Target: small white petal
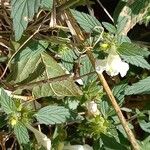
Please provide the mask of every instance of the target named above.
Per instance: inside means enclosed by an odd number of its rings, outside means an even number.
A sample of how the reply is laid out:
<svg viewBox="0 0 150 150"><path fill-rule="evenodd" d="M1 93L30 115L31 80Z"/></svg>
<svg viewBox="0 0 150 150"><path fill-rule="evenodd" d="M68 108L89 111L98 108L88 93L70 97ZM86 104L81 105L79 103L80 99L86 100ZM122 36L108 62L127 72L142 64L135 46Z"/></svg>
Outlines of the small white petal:
<svg viewBox="0 0 150 150"><path fill-rule="evenodd" d="M121 68L120 66L119 70L121 77L124 77L127 73L127 72L129 69L129 64L125 63L126 62L121 62Z"/></svg>
<svg viewBox="0 0 150 150"><path fill-rule="evenodd" d="M108 59L103 59L105 60L97 60L95 66L96 72L100 74L105 70L106 70L107 60Z"/></svg>
<svg viewBox="0 0 150 150"><path fill-rule="evenodd" d="M84 85L83 80L81 79L77 79L76 82L80 85Z"/></svg>
<svg viewBox="0 0 150 150"><path fill-rule="evenodd" d="M100 113L97 107L97 105L94 101L90 101L92 102L89 102L86 104L87 106L88 113L94 115L99 115Z"/></svg>
<svg viewBox="0 0 150 150"><path fill-rule="evenodd" d="M119 74L120 72L121 77L124 77L129 69L129 65L121 60L120 56L115 52L114 51L112 52L108 55L108 57L103 60L100 60L96 61L96 70L98 73L102 73L105 70L106 71L108 75L113 76L115 76Z"/></svg>
<svg viewBox="0 0 150 150"><path fill-rule="evenodd" d="M107 65L106 70L107 74L113 76L115 76L119 73L118 68L119 63L120 65L121 60L119 56L118 55L114 55L110 54L108 57Z"/></svg>

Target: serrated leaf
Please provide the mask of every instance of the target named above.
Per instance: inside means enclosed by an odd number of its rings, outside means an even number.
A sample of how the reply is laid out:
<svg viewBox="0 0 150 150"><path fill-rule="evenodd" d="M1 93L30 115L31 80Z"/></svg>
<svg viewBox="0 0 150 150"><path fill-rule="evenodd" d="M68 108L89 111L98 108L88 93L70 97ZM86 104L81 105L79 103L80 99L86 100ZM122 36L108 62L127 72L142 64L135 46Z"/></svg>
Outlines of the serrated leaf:
<svg viewBox="0 0 150 150"><path fill-rule="evenodd" d="M101 26L100 22L94 17L89 15L90 14L88 14L74 10L71 10L71 12L77 21L80 26L87 32L92 32L96 26Z"/></svg>
<svg viewBox="0 0 150 150"><path fill-rule="evenodd" d="M122 22L122 24L124 27L121 33L119 34L127 35L127 34L129 31L131 29L138 23L142 21L144 16L148 13L148 9L150 8L150 1L148 0L135 0L137 1L129 2L131 1L126 1L126 3L121 1L118 6L116 12L117 12L117 16L119 16L117 20L118 23L120 23L120 18L123 18L127 20L124 24Z"/></svg>
<svg viewBox="0 0 150 150"><path fill-rule="evenodd" d="M31 78L33 72L36 68L38 71L36 75L40 75L41 72L41 68L43 71L41 64L39 68L40 60L40 54L46 49L48 45L49 44L43 41L31 41L21 52L16 55L12 61L12 71L9 78L11 78L8 80L14 80L15 83L17 83L21 82L27 78ZM35 71L34 73L35 76Z"/></svg>
<svg viewBox="0 0 150 150"><path fill-rule="evenodd" d="M135 44L126 42L122 43L118 48L117 51L122 55L131 56L135 56L140 55L138 56L148 57L150 54L150 53L147 49L143 48L140 47Z"/></svg>
<svg viewBox="0 0 150 150"><path fill-rule="evenodd" d="M63 66L69 71L72 71L74 63L74 60L78 59L77 58L77 57L72 49L66 48L65 50L61 50L59 54L60 54L62 61Z"/></svg>
<svg viewBox="0 0 150 150"><path fill-rule="evenodd" d="M116 39L119 44L121 44L125 42L131 43L131 40L129 39L130 38L124 35L118 35L117 34Z"/></svg>
<svg viewBox="0 0 150 150"><path fill-rule="evenodd" d="M114 87L112 91L113 91L113 94L117 99L120 105L121 104L122 104L124 100L125 92L125 90L127 86L127 84L120 84L122 85L118 85Z"/></svg>
<svg viewBox="0 0 150 150"><path fill-rule="evenodd" d="M1 89L0 87L0 102L1 106L5 113L9 114L16 111L17 108L16 107L14 102L7 94L2 87Z"/></svg>
<svg viewBox="0 0 150 150"><path fill-rule="evenodd" d="M36 118L39 123L48 125L51 124L59 124L65 122L66 120L70 115L68 109L64 108L66 107L58 106L47 106L43 108L38 111L35 115Z"/></svg>
<svg viewBox="0 0 150 150"><path fill-rule="evenodd" d="M52 8L53 4L53 0L42 0L41 3L42 8L45 8L49 10L49 12Z"/></svg>
<svg viewBox="0 0 150 150"><path fill-rule="evenodd" d="M101 137L102 140L104 144L105 149L108 150L121 150L119 149L124 150L128 150L125 146L116 141L117 140L113 137L110 137L106 135L102 134Z"/></svg>
<svg viewBox="0 0 150 150"><path fill-rule="evenodd" d="M19 143L22 144L27 144L29 141L29 137L28 132L26 127L23 123L19 122L14 126L14 132L17 138Z"/></svg>
<svg viewBox="0 0 150 150"><path fill-rule="evenodd" d="M149 136L141 142L141 148L142 150L146 150L150 149L150 136Z"/></svg>
<svg viewBox="0 0 150 150"><path fill-rule="evenodd" d="M150 133L150 122L146 122L146 121L142 119L143 120L138 120L140 127L146 132Z"/></svg>
<svg viewBox="0 0 150 150"><path fill-rule="evenodd" d="M67 80L59 81L51 83L45 83L44 85L40 86L39 85L33 88L33 94L36 98L48 96L77 96L82 95L82 91L78 88L71 77L69 79L69 76ZM41 55L41 59L43 63L45 66L45 70L43 74L42 73L42 77L38 77L37 81L44 79L52 78L58 76L64 75L66 74L66 70L61 67L54 59L47 54L46 53L42 53Z"/></svg>
<svg viewBox="0 0 150 150"><path fill-rule="evenodd" d="M11 3L12 8L11 15L11 16L13 20L13 27L15 34L15 40L18 41L21 37L23 33L23 31L27 28L28 22L32 20L35 13L37 13L40 6L43 8L45 8L49 10L49 12L52 8L53 2L53 0L12 0Z"/></svg>
<svg viewBox="0 0 150 150"><path fill-rule="evenodd" d="M126 95L139 94L149 94L150 92L150 77L148 77L144 79L139 81L140 82L135 83L131 86L128 86L126 90L125 89L125 93Z"/></svg>
<svg viewBox="0 0 150 150"><path fill-rule="evenodd" d="M118 52L125 61L129 63L138 67L149 69L150 69L150 65L144 58L144 57L148 57L150 53L150 52L145 49L143 49L134 44L130 43L125 43L127 42L123 43L119 46L117 50Z"/></svg>
<svg viewBox="0 0 150 150"><path fill-rule="evenodd" d="M148 64L148 62L141 56L129 56L121 55L122 58L127 62L138 67L145 68L146 69L150 69L150 64Z"/></svg>
<svg viewBox="0 0 150 150"><path fill-rule="evenodd" d="M88 57L83 57L81 60L80 72L80 76L87 74L94 71L94 68L92 66L91 62L90 62ZM91 81L92 82L94 82L96 79L96 74L93 74L86 76L82 78L83 81L85 85L89 84L87 83Z"/></svg>
<svg viewBox="0 0 150 150"><path fill-rule="evenodd" d="M13 19L13 28L15 32L15 38L17 42L21 37L23 32L26 28L29 21L30 19L31 21L33 17L36 12L37 12L40 5L40 0L12 0L11 3L12 8L11 15Z"/></svg>
<svg viewBox="0 0 150 150"><path fill-rule="evenodd" d="M115 26L114 26L111 24L107 22L102 22L102 24L107 30L108 31L111 33L115 34L116 33L116 29Z"/></svg>
<svg viewBox="0 0 150 150"><path fill-rule="evenodd" d="M14 60L13 61L13 66L12 71L10 74L9 81L15 80L13 81L16 83L26 83L37 82L37 81L49 79L55 77L61 76L66 74L66 70L54 60L51 56L46 53L45 48L49 45L43 41L35 42L37 41L32 41L28 46L15 56ZM71 77L69 78L68 76L68 79L62 81L50 83L44 83L41 85L35 85L33 88L32 92L34 97L37 98L48 96L75 96L82 95L81 91L76 85Z"/></svg>

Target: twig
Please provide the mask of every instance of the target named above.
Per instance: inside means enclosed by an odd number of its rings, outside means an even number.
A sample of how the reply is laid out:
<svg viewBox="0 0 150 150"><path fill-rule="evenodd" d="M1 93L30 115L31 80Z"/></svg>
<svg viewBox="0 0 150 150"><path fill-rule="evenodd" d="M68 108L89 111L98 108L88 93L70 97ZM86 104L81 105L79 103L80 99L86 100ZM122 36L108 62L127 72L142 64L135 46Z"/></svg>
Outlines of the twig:
<svg viewBox="0 0 150 150"><path fill-rule="evenodd" d="M35 82L30 83L23 85L19 85L15 87L12 87L13 90L22 89L32 88L34 86L40 86L47 83L52 83L60 81L66 80L70 77L72 77L74 81L75 80L82 79L83 77L91 75L97 73L94 71L92 72L90 72L79 77L75 77L71 76L74 74L67 74L60 76L48 79L42 80ZM33 98L33 96L24 96L13 94L13 92L9 90L4 89L6 90L5 91L9 96L17 99L21 99L21 100L30 102L36 99Z"/></svg>
<svg viewBox="0 0 150 150"><path fill-rule="evenodd" d="M113 95L111 90L103 75L97 73L97 75L103 87L106 92L107 96L108 96L110 101L112 104L113 108L114 108L119 119L127 135L134 150L140 150L140 148L134 136L134 135L128 125L128 124L125 119L117 102L114 96ZM92 66L95 68L95 59L92 52L91 53L91 48L88 48L86 52L87 56L88 56L90 61L91 61ZM74 27L78 29L75 31L80 31L76 36L77 39L78 37L78 40L82 41L80 37L81 37L82 34L81 31L80 27L77 25L75 26L71 24L74 24L73 20L74 19L70 20L71 27ZM66 18L73 18L73 16L68 16L70 17L66 16L68 17ZM82 36L83 40L85 40L85 37ZM69 29L72 30L72 28ZM81 34L81 35L79 34L80 32ZM67 15L68 15L69 14L65 14ZM70 32L72 33L71 30ZM76 21L75 23L76 24Z"/></svg>
<svg viewBox="0 0 150 150"><path fill-rule="evenodd" d="M111 102L113 107L115 110L122 125L131 143L134 150L140 150L140 148L135 138L133 133L129 127L127 122L124 117L118 104L107 82L102 74L98 74L97 72L98 77L100 81L103 86L104 90L106 91L107 95L109 98ZM87 55L89 58L94 68L95 66L95 59L90 49L87 50Z"/></svg>
<svg viewBox="0 0 150 150"><path fill-rule="evenodd" d="M25 89L32 88L34 86L40 86L47 83L51 83L60 81L67 80L67 79L72 77L74 81L75 80L82 79L83 77L94 74L95 73L97 72L94 71L92 72L90 72L79 77L73 77L73 74L67 74L60 76L52 78L41 80L36 82L32 82L24 85L20 85L14 86L14 90L21 89Z"/></svg>
<svg viewBox="0 0 150 150"><path fill-rule="evenodd" d="M18 99L25 101L33 100L33 97L31 96L26 96L16 95L12 93L13 92L5 89L4 91L8 94L7 95L13 98Z"/></svg>
<svg viewBox="0 0 150 150"><path fill-rule="evenodd" d="M15 138L11 146L10 150L13 150L16 140Z"/></svg>
<svg viewBox="0 0 150 150"><path fill-rule="evenodd" d="M8 62L3 73L0 77L0 80L3 78L12 60L21 49L34 37L40 30L40 29L42 26L46 18L48 17L49 13L45 16L45 17L41 23L38 27L36 31L22 44L18 49L11 57Z"/></svg>
<svg viewBox="0 0 150 150"><path fill-rule="evenodd" d="M66 9L70 8L70 7L79 2L79 0L70 0L66 2L65 3L58 7L57 7L56 11L57 9L57 13L59 13L65 10Z"/></svg>
<svg viewBox="0 0 150 150"><path fill-rule="evenodd" d="M0 76L0 80L3 78L10 64L10 63L12 60L21 49L33 38L33 36L39 32L41 25L40 25L36 31L23 43L13 55L12 55L7 64L2 75Z"/></svg>
<svg viewBox="0 0 150 150"><path fill-rule="evenodd" d="M97 1L101 7L102 7L104 11L113 23L114 23L114 20L113 19L107 10L100 1L101 0L97 0Z"/></svg>

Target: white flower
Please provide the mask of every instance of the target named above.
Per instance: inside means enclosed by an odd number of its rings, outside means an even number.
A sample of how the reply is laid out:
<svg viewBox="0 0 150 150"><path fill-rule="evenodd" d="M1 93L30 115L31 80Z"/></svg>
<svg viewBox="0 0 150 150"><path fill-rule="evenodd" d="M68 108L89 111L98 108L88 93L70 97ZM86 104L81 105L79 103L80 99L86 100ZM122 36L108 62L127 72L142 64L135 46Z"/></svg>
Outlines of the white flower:
<svg viewBox="0 0 150 150"><path fill-rule="evenodd" d="M93 150L93 148L86 144L84 145L68 145L64 146L63 150Z"/></svg>
<svg viewBox="0 0 150 150"><path fill-rule="evenodd" d="M96 71L101 74L104 71L106 71L108 75L115 76L119 74L120 72L121 77L124 77L129 69L129 65L126 62L122 61L119 55L115 53L110 53L107 58L103 59L105 60L100 60L96 61Z"/></svg>
<svg viewBox="0 0 150 150"><path fill-rule="evenodd" d="M88 110L88 113L91 115L95 115L93 116L98 115L100 114L100 113L97 107L97 105L94 101L90 101L92 102L88 102L86 105Z"/></svg>

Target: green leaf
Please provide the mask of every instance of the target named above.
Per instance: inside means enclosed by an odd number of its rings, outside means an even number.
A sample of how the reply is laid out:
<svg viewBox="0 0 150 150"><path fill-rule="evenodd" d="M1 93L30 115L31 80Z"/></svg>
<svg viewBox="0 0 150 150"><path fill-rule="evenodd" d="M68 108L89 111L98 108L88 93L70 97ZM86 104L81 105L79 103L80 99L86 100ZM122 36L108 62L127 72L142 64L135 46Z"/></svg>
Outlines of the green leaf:
<svg viewBox="0 0 150 150"><path fill-rule="evenodd" d="M140 56L147 57L150 55L150 53L147 49L143 48L140 47L135 44L126 42L123 43L119 46L117 50L118 50L118 51L121 55L130 56L138 56L136 55Z"/></svg>
<svg viewBox="0 0 150 150"><path fill-rule="evenodd" d="M111 24L106 22L102 22L102 24L107 30L108 31L111 33L115 34L116 33L116 29L115 26L114 26Z"/></svg>
<svg viewBox="0 0 150 150"><path fill-rule="evenodd" d="M37 41L32 41L26 48L21 51L15 57L13 61L13 66L12 71L10 75L9 80L10 81L14 80L15 83L27 83L36 82L42 80L44 80L60 76L66 74L66 70L59 64L49 55L45 52L45 48L49 45L43 41L35 42ZM69 78L68 76L68 79L61 81L50 83L44 83L41 85L35 85L32 92L35 98L38 98L48 96L77 96L82 95L81 91L76 85L71 77Z"/></svg>
<svg viewBox="0 0 150 150"><path fill-rule="evenodd" d="M14 102L8 95L4 90L3 88L0 88L0 102L1 106L5 113L9 114L16 111L17 108L16 107Z"/></svg>
<svg viewBox="0 0 150 150"><path fill-rule="evenodd" d="M87 32L92 32L96 26L101 26L100 22L94 17L89 15L90 14L88 14L74 10L71 10L72 13L75 18L81 27Z"/></svg>
<svg viewBox="0 0 150 150"><path fill-rule="evenodd" d="M15 40L18 41L21 37L23 33L23 31L27 28L28 22L32 20L35 13L37 13L40 6L43 8L45 8L49 10L49 12L52 8L53 2L53 0L12 0L11 3L12 8L11 15L11 16L13 20L13 27L15 34Z"/></svg>
<svg viewBox="0 0 150 150"><path fill-rule="evenodd" d="M140 82L135 83L131 86L128 86L126 90L125 89L125 93L126 95L139 94L149 94L150 92L150 85L149 87L150 83L150 77L148 77L144 79L139 81Z"/></svg>
<svg viewBox="0 0 150 150"><path fill-rule="evenodd" d="M121 21L122 28L123 27L121 32L118 34L122 34L127 35L127 34L131 28L132 29L137 23L141 22L139 23L143 22L143 19L146 14L148 14L150 6L150 1L148 0L137 0L132 2L125 0L124 1L126 2L120 1L119 3L117 7L116 6L115 17L115 23L117 19L117 21L119 25Z"/></svg>
<svg viewBox="0 0 150 150"><path fill-rule="evenodd" d="M12 0L11 3L12 8L11 15L13 19L13 28L15 32L15 38L17 42L21 37L23 32L26 28L29 21L30 19L31 21L33 17L36 12L37 12L40 5L40 0Z"/></svg>
<svg viewBox="0 0 150 150"><path fill-rule="evenodd" d="M118 85L114 87L112 91L113 91L113 94L117 99L120 105L121 104L122 104L124 100L125 93L125 89L127 86L127 84L120 84L122 85Z"/></svg>
<svg viewBox="0 0 150 150"><path fill-rule="evenodd" d="M3 128L6 124L7 126L7 121L6 120L7 116L1 113L0 120L0 128Z"/></svg>
<svg viewBox="0 0 150 150"><path fill-rule="evenodd" d="M19 122L14 126L14 132L17 138L19 143L22 144L27 144L29 141L29 137L28 132L26 127L23 123Z"/></svg>
<svg viewBox="0 0 150 150"><path fill-rule="evenodd" d="M42 8L44 8L50 11L52 8L53 4L53 0L42 0L41 3Z"/></svg>
<svg viewBox="0 0 150 150"><path fill-rule="evenodd" d="M38 111L35 115L36 118L39 123L48 125L51 124L59 124L65 122L67 118L69 118L70 115L68 109L64 108L66 107L58 106L47 106L43 108Z"/></svg>
<svg viewBox="0 0 150 150"><path fill-rule="evenodd" d="M149 136L141 142L141 150L149 150L150 148L150 136Z"/></svg>
<svg viewBox="0 0 150 150"><path fill-rule="evenodd" d="M78 59L77 58L77 57L72 49L71 49L65 45L61 45L60 50L62 51L59 52L59 56L60 55L62 59L62 63L65 68L69 71L72 71L74 63L74 60Z"/></svg>
<svg viewBox="0 0 150 150"><path fill-rule="evenodd" d="M122 58L127 62L138 67L144 68L149 70L150 68L150 64L141 56L129 56L121 55Z"/></svg>
<svg viewBox="0 0 150 150"><path fill-rule="evenodd" d="M68 79L62 81L58 81L51 83L46 83L41 86L37 85L37 86L33 88L33 94L36 98L48 96L78 96L82 95L82 91L76 85L71 77L68 77ZM43 72L42 77L37 77L39 78L35 81L38 81L43 79L47 79L63 75L67 74L66 73L65 69L64 69L51 57L47 54L46 53L42 53L41 55L41 59L45 67L45 71Z"/></svg>
<svg viewBox="0 0 150 150"><path fill-rule="evenodd" d="M23 81L27 78L33 78L33 75L36 76L42 75L43 69L40 62L40 55L47 47L48 45L49 44L43 41L31 41L25 48L16 55L12 61L12 71L10 75L9 80L14 80L15 83L18 83ZM35 70L39 70L36 73L35 75ZM33 72L34 70L34 74L32 74Z"/></svg>
<svg viewBox="0 0 150 150"><path fill-rule="evenodd" d="M117 35L116 38L116 42L117 40L118 44L121 44L125 42L130 43L131 43L131 40L129 39L130 38L124 35Z"/></svg>
<svg viewBox="0 0 150 150"><path fill-rule="evenodd" d="M150 65L144 58L144 57L148 57L150 53L148 50L141 48L134 44L125 42L126 43L123 43L119 46L117 50L118 52L125 61L129 63L138 67L144 68L146 69L150 69Z"/></svg>
<svg viewBox="0 0 150 150"><path fill-rule="evenodd" d="M128 150L125 146L116 141L117 140L113 137L110 137L103 134L102 133L101 138L104 144L105 149L108 150L121 150L119 149L124 150Z"/></svg>
<svg viewBox="0 0 150 150"><path fill-rule="evenodd" d="M142 120L139 119L138 121L141 128L146 132L150 133L150 122L146 122L145 120L141 119Z"/></svg>
<svg viewBox="0 0 150 150"><path fill-rule="evenodd" d="M81 58L81 63L80 72L80 76L87 74L91 72L95 71L94 68L93 68L91 63L88 57L85 57ZM86 76L82 78L83 81L85 85L89 84L87 83L91 81L92 82L94 82L95 81L97 77L96 74L93 74Z"/></svg>

